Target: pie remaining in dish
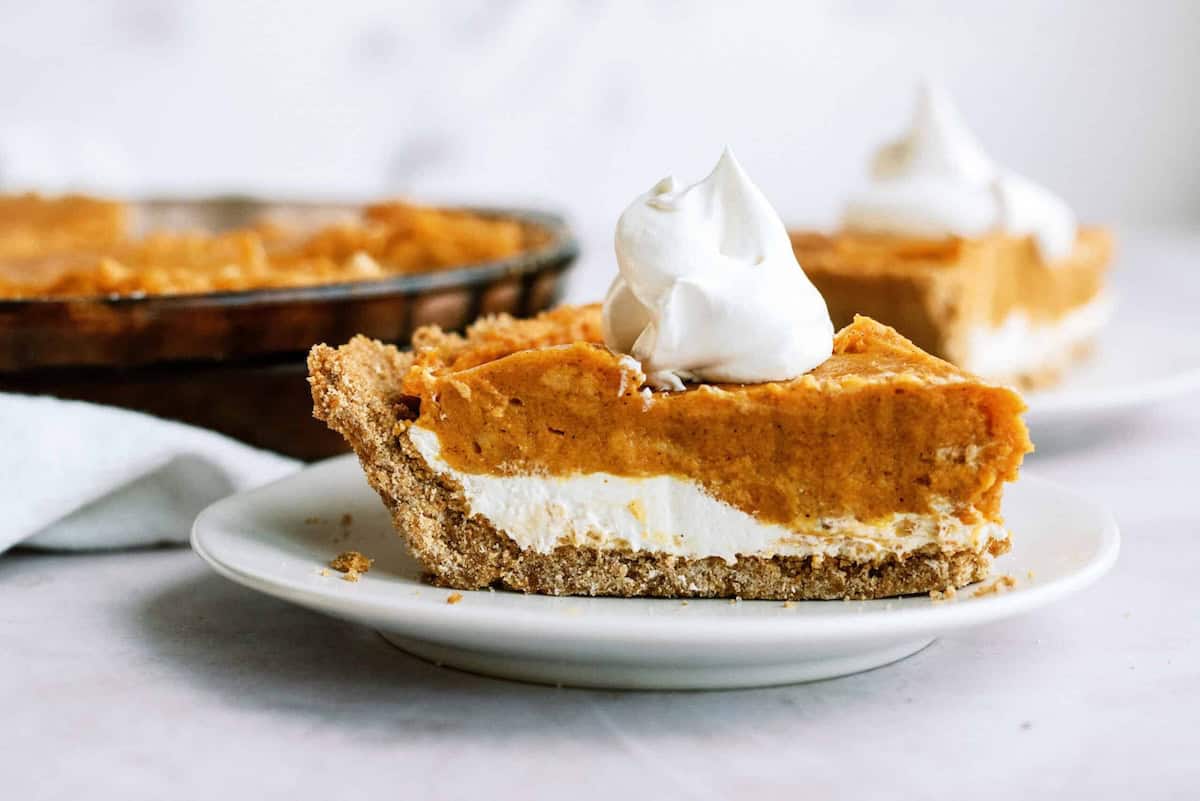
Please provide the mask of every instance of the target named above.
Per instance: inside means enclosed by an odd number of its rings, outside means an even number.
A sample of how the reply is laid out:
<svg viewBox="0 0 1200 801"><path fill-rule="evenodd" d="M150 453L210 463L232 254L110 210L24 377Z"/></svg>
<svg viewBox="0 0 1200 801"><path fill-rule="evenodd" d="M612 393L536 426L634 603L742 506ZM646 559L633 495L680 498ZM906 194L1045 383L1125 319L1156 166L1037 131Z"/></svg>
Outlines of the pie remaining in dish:
<svg viewBox="0 0 1200 801"><path fill-rule="evenodd" d="M867 598L948 590L985 578L992 558L1010 548L1000 514L1001 493L1031 447L1021 415L1025 405L1015 391L991 385L922 351L890 328L860 316L834 336L832 357L795 379L751 384L691 384L677 392L651 392L638 362L603 346L599 306L565 307L525 321L501 316L480 321L462 336L424 328L409 352L360 337L341 347L316 346L308 357L315 414L348 439L406 541L434 584L461 589L492 587L551 594L779 599Z"/></svg>
<svg viewBox="0 0 1200 801"><path fill-rule="evenodd" d="M22 195L0 195L0 263L14 263L33 262L66 253L113 248L124 239L127 225L127 210L124 204L115 201L76 195L54 197L26 194ZM0 278L8 280L7 272L0 272Z"/></svg>
<svg viewBox="0 0 1200 801"><path fill-rule="evenodd" d="M154 230L142 234L137 204L77 196L48 197L24 195L0 197L0 298L48 298L156 294L201 293L377 280L400 274L431 271L501 260L546 242L546 232L523 221L459 210L423 207L401 202L380 203L337 214L315 226L285 219L264 219L234 230Z"/></svg>
<svg viewBox="0 0 1200 801"><path fill-rule="evenodd" d="M1052 262L1045 260L1031 237L997 233L972 238L952 237L934 239L845 231L830 235L797 231L791 236L798 260L826 301L834 325L846 325L859 313L895 327L921 349L992 380L1034 389L1057 382L1065 368L1088 353L1110 313L1110 301L1104 289L1113 247L1110 232L1098 227L1082 227L1070 256Z"/></svg>

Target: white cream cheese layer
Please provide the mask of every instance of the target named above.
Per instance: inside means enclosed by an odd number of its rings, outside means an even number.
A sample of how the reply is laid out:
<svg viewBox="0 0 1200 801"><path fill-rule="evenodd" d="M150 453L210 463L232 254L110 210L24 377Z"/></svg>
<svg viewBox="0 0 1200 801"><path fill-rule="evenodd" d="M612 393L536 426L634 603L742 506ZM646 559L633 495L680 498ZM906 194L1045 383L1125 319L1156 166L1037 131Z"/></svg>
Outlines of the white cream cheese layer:
<svg viewBox="0 0 1200 801"><path fill-rule="evenodd" d="M1007 539L1007 530L995 523L965 524L945 509L933 515L897 514L885 522L868 524L846 516L814 520L811 531L798 531L764 522L709 495L697 483L670 476L631 478L601 473L567 477L482 475L458 471L443 461L437 433L414 425L406 433L429 467L440 475L452 478L461 486L473 515L483 517L525 549L547 554L560 544L661 553L693 559L717 557L734 564L739 556L821 556L873 560L890 553L904 554L933 543L947 551L969 549L981 553L992 539Z"/></svg>
<svg viewBox="0 0 1200 801"><path fill-rule="evenodd" d="M1071 360L1074 350L1093 339L1111 317L1113 305L1111 297L1103 293L1095 299L1069 312L1057 320L1045 323L1035 321L1022 311L1011 314L998 326L977 326L967 333L966 356L961 367L982 376L1005 380L1040 369L1055 369L1065 365Z"/></svg>

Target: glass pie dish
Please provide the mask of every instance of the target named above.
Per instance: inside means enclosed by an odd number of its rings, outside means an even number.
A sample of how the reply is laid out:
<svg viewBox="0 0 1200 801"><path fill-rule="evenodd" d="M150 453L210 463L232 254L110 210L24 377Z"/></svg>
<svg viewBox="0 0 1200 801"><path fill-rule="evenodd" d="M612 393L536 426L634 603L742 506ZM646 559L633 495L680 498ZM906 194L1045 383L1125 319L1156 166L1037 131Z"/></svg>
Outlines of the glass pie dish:
<svg viewBox="0 0 1200 801"><path fill-rule="evenodd" d="M116 405L215 429L254 445L306 459L316 459L346 450L341 439L313 420L304 364L307 349L319 342L342 343L357 334L405 345L417 327L436 324L447 330L461 329L479 316L503 312L525 316L551 306L560 296L563 275L579 252L572 233L562 218L545 212L507 208L456 208L481 217L514 221L537 234L530 248L499 260L366 280L190 294L150 294L0 299L0 391L41 394ZM160 229L199 228L216 232L247 225L266 216L285 216L291 224L315 225L358 208L347 204L279 203L242 197L193 200L156 200L131 204L140 225Z"/></svg>

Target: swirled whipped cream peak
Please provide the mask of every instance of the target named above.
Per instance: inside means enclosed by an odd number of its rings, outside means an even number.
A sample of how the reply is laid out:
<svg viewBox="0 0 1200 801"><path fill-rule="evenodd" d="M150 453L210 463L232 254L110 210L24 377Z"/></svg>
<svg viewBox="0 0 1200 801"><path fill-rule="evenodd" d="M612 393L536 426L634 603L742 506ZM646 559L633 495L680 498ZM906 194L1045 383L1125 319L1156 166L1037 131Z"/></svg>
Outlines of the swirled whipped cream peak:
<svg viewBox="0 0 1200 801"><path fill-rule="evenodd" d="M900 138L881 147L873 158L870 187L850 200L843 215L843 226L850 230L920 237L962 236L973 237L994 231L1033 236L1045 261L1052 262L1069 256L1075 244L1077 227L1075 215L1062 199L1030 180L993 163L942 88L923 84L919 91L910 131Z"/></svg>
<svg viewBox="0 0 1200 801"><path fill-rule="evenodd" d="M823 299L799 266L783 221L727 148L711 173L699 183L684 187L673 177L664 178L625 209L616 225L615 246L619 270L602 308L605 344L638 360L652 387L681 390L685 381L755 383L792 379L818 366L832 354L833 326Z"/></svg>

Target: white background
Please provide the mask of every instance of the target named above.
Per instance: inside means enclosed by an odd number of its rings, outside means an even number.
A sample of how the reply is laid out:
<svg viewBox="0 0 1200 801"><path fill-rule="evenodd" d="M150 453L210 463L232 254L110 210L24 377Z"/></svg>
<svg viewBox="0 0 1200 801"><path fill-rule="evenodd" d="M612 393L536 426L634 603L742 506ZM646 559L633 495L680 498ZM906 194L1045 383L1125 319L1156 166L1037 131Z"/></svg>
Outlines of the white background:
<svg viewBox="0 0 1200 801"><path fill-rule="evenodd" d="M789 222L830 223L846 193L861 183L869 149L906 123L914 83L924 74L946 83L994 157L1062 193L1085 220L1144 226L1200 222L1200 3L1159 1L894 3L872 0L790 3L420 2L351 1L286 3L119 0L32 3L0 1L0 180L10 188L82 186L130 192L247 191L356 196L401 193L426 199L537 204L570 213L587 248L573 296L601 292L611 271L611 224L627 202L669 171L691 181L705 174L727 142Z"/></svg>

